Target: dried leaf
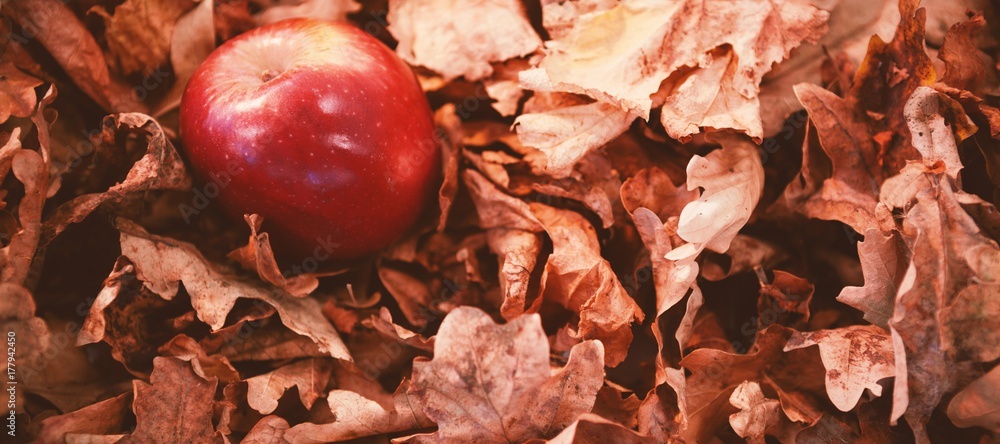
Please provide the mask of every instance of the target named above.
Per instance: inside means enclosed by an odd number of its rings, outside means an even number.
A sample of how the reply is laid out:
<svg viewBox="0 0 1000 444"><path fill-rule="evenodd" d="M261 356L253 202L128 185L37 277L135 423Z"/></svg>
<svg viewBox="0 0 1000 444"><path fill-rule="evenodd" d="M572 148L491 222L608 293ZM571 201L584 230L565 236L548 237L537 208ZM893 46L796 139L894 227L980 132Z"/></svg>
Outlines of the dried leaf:
<svg viewBox="0 0 1000 444"><path fill-rule="evenodd" d="M419 435L411 440L417 442L521 442L528 439L550 437L571 424L577 416L591 410L603 377L603 347L599 341L586 341L574 347L565 367L553 372L548 363L548 344L538 315L524 315L503 326L496 325L489 316L477 309L460 307L448 314L440 328L435 345L435 358L429 361L417 359L414 363L414 377L410 391L429 417L438 424L438 431L432 435Z"/></svg>
<svg viewBox="0 0 1000 444"><path fill-rule="evenodd" d="M795 86L795 92L799 100L808 112L811 120L815 126L824 151L831 158L833 173L824 182L820 190L804 204L807 216L830 220L840 220L850 225L855 231L862 232L875 226L874 211L883 174L880 154L867 124L859 118L851 107L851 103L816 85L801 84ZM849 187L853 193L837 192Z"/></svg>
<svg viewBox="0 0 1000 444"><path fill-rule="evenodd" d="M558 94L543 106L533 107L534 96L525 106L525 112L515 119L515 128L521 144L538 150L529 155L527 159L534 174L552 176L558 178L567 177L572 171L574 165L588 153L604 145L627 130L636 116L604 102L585 102L567 94Z"/></svg>
<svg viewBox="0 0 1000 444"><path fill-rule="evenodd" d="M4 6L25 31L15 37L27 44L26 36L33 37L44 46L55 60L83 92L105 109L118 112L145 112L145 107L131 95L133 89L111 76L103 53L97 42L67 4L59 0L17 0Z"/></svg>
<svg viewBox="0 0 1000 444"><path fill-rule="evenodd" d="M885 235L873 228L865 232L865 239L858 244L858 252L865 280L864 287L844 287L836 299L863 312L865 320L884 328L888 328L888 323L892 315L897 289L906 271L908 257L906 247L896 232Z"/></svg>
<svg viewBox="0 0 1000 444"><path fill-rule="evenodd" d="M205 380L196 375L189 364L179 359L158 357L154 361L154 368L149 384L139 381L134 381L134 394L133 411L135 412L137 425L132 434L119 441L124 443L137 442L174 442L205 443L214 442L214 429L212 421L212 407L218 381L214 378Z"/></svg>
<svg viewBox="0 0 1000 444"><path fill-rule="evenodd" d="M0 122L6 122L11 116L24 117L31 115L35 108L37 101L34 88L42 85L43 81L24 73L10 62L0 64L0 112Z"/></svg>
<svg viewBox="0 0 1000 444"><path fill-rule="evenodd" d="M687 167L687 187L690 191L700 187L704 190L699 199L687 204L680 215L676 234L689 243L669 252L666 258L674 260L695 256L704 248L721 253L726 251L739 231L748 220L761 195L764 177L762 165L754 145L747 140L732 136L718 138L724 148L709 153L707 157L694 156Z"/></svg>
<svg viewBox="0 0 1000 444"><path fill-rule="evenodd" d="M11 237L9 243L0 250L0 282L21 284L25 282L39 244L42 211L46 198L48 179L47 162L39 152L21 149L14 154L11 164L11 169L16 179L24 185L26 195L20 202L17 210L20 230Z"/></svg>
<svg viewBox="0 0 1000 444"><path fill-rule="evenodd" d="M967 325L976 325L978 316L990 316L980 310L981 299L996 292L995 260L986 259L1000 254L996 243L984 237L975 223L959 205L952 185L942 171L925 174L937 184L923 189L916 194L916 204L907 212L902 233L912 241L912 259L897 292L894 314L889 323L892 330L896 357L896 380L892 419L897 419L904 413L919 442L928 442L924 428L931 412L945 394L954 388L960 375L969 371L961 364L964 359L997 359L997 347L987 346L976 335L962 329L960 334L951 330L959 325L950 325L950 320L971 315ZM949 316L940 319L937 311L948 308Z"/></svg>
<svg viewBox="0 0 1000 444"><path fill-rule="evenodd" d="M240 263L243 268L257 273L261 279L278 287L295 297L302 297L308 295L317 288L319 284L318 275L313 273L302 273L286 278L278 266L270 243L268 233L259 233L263 218L255 214L243 215L251 230L250 238L248 244L229 253L227 257Z"/></svg>
<svg viewBox="0 0 1000 444"><path fill-rule="evenodd" d="M418 401L404 391L405 381L392 397L392 404L387 407L354 391L346 390L332 390L327 398L330 410L336 421L328 424L303 423L295 426L285 432L283 438L292 444L305 443L322 443L347 440L362 437L428 427L434 425L419 408Z"/></svg>
<svg viewBox="0 0 1000 444"><path fill-rule="evenodd" d="M480 227L486 229L494 228L515 229L532 232L539 232L543 230L542 225L532 213L527 203L504 193L481 174L473 170L464 170L462 177L464 182L475 205Z"/></svg>
<svg viewBox="0 0 1000 444"><path fill-rule="evenodd" d="M105 17L105 38L111 55L121 71L126 74L148 74L166 63L169 55L171 38L178 18L197 4L194 0L173 1L169 0L147 1L128 0L115 7L112 15ZM136 45L136 42L143 42L143 45Z"/></svg>
<svg viewBox="0 0 1000 444"><path fill-rule="evenodd" d="M490 62L500 62L531 53L541 46L541 41L529 23L524 6L521 2L514 0L491 0L486 2L457 4L447 0L390 0L388 16L389 30L399 43L395 51L404 60L411 64L426 67L440 74L446 81L463 76L470 82L488 77L493 71Z"/></svg>
<svg viewBox="0 0 1000 444"><path fill-rule="evenodd" d="M758 139L762 137L756 101L761 79L773 64L787 57L790 51L804 40L814 41L826 31L825 24L828 14L802 2L786 1L765 3L750 1L726 1L706 5L694 1L663 4L641 0L623 1L607 10L579 16L571 28L560 37L546 43L546 55L537 69L521 73L522 84L534 90L579 93L616 106L631 114L648 118L655 105L652 97L667 78L678 79L684 67L693 67L692 82L710 80L699 88L698 97L684 97L685 89L682 85L680 95L671 90L664 112L687 118L695 131L667 131L673 138L682 138L697 132L697 126L711 126L722 121L711 114L731 100L750 101L751 115L735 117L735 121L750 120L750 126L724 124L718 128L734 128ZM732 47L734 64L729 68L710 68L713 63L712 50L727 45ZM703 73L707 69L725 79L724 83L711 82L712 74ZM781 32L770 32L777 25Z"/></svg>
<svg viewBox="0 0 1000 444"><path fill-rule="evenodd" d="M692 189L677 187L672 181L670 176L656 167L641 170L622 184L621 191L621 198L626 210L631 213L640 207L644 207L655 212L660 220L665 220L672 216L679 216L684 207L699 196Z"/></svg>
<svg viewBox="0 0 1000 444"><path fill-rule="evenodd" d="M881 396L882 387L878 381L895 375L893 352L890 336L881 328L873 326L853 326L834 330L823 330L803 333L797 332L792 335L784 349L785 351L818 345L826 372L826 390L833 404L842 411L852 411L867 388L874 396Z"/></svg>
<svg viewBox="0 0 1000 444"><path fill-rule="evenodd" d="M285 392L293 386L297 387L300 400L307 409L311 409L314 401L318 398L324 390L329 380L332 365L330 361L321 359L306 359L279 368L271 372L246 379L247 387L247 400L250 407L264 415L272 413L278 406L278 401Z"/></svg>
<svg viewBox="0 0 1000 444"><path fill-rule="evenodd" d="M609 263L602 257L594 229L584 217L572 211L557 209L539 204L531 204L532 211L542 223L553 242L553 250L546 265L546 277L543 294L546 299L556 302L580 315L576 336L582 339L598 339L603 343L605 364L611 367L617 366L624 359L632 339L631 324L635 321L641 322L644 314L616 277Z"/></svg>
<svg viewBox="0 0 1000 444"><path fill-rule="evenodd" d="M953 397L947 408L948 417L959 427L982 427L995 433L1000 432L1000 394L997 389L1000 385L1000 367L996 367L985 375L974 381Z"/></svg>
<svg viewBox="0 0 1000 444"><path fill-rule="evenodd" d="M269 415L263 418L254 425L241 442L241 444L269 444L277 442L282 442L284 432L290 428L287 422L279 416Z"/></svg>
<svg viewBox="0 0 1000 444"><path fill-rule="evenodd" d="M402 343L420 350L431 352L433 351L434 337L426 338L417 333L409 330L394 323L389 310L385 307L381 307L379 313L366 320L362 321L365 325L378 331L387 337L397 340Z"/></svg>
<svg viewBox="0 0 1000 444"><path fill-rule="evenodd" d="M191 179L179 154L167 138L160 124L150 116L134 113L128 113L106 117L103 122L102 137L112 140L119 134L137 132L148 134L148 143L145 154L132 166L124 180L109 188L106 192L80 195L58 207L52 215L47 218L42 229L42 245L46 244L60 234L68 225L82 221L101 205L108 202L120 203L129 195L154 190L185 190L191 186Z"/></svg>
<svg viewBox="0 0 1000 444"><path fill-rule="evenodd" d="M740 412L730 415L729 422L735 432L741 437L746 438L748 443L763 443L765 434L772 431L780 424L782 418L780 402L772 399L767 399L756 382L746 381L735 389L730 397L730 403L735 407L739 408Z"/></svg>
<svg viewBox="0 0 1000 444"><path fill-rule="evenodd" d="M188 336L182 334L173 338L159 349L162 355L177 358L191 363L192 368L197 375L203 379L208 380L213 378L217 379L222 383L229 383L241 380L239 374L225 356L217 355L209 356L195 340Z"/></svg>
<svg viewBox="0 0 1000 444"><path fill-rule="evenodd" d="M688 379L685 393L688 411L701 412L702 418L689 418L689 426L684 435L699 442L705 440L705 433L713 433L713 422L722 421L731 413L719 407L717 403L724 402L726 406L733 390L745 381L753 381L776 391L784 413L790 420L812 423L818 421L821 414L814 397L816 389L822 390L822 384L817 384L822 367L818 354L805 350L791 350L784 353L783 348L794 331L775 325L759 332L755 346L745 355L704 348L693 351L681 361L681 366L692 373L692 377Z"/></svg>
<svg viewBox="0 0 1000 444"><path fill-rule="evenodd" d="M986 26L986 20L980 13L972 16L969 20L953 24L945 37L937 57L945 64L945 70L940 81L951 86L973 92L980 92L987 77L988 70L986 64L980 56L974 39Z"/></svg>
<svg viewBox="0 0 1000 444"><path fill-rule="evenodd" d="M49 417L42 420L40 433L35 439L39 442L63 442L68 439L68 435L84 433L93 434L102 434L120 431L123 427L132 397L132 393L124 393L72 412L56 416Z"/></svg>
<svg viewBox="0 0 1000 444"><path fill-rule="evenodd" d="M550 444L578 444L604 442L611 442L623 444L651 444L657 442L654 438L641 435L630 429L604 419L597 415L586 413L581 416L558 435L546 442Z"/></svg>
<svg viewBox="0 0 1000 444"><path fill-rule="evenodd" d="M940 161L945 164L947 174L955 179L963 167L958 151L958 143L967 138L978 129L964 113L959 105L946 96L940 95L932 88L922 86L917 88L906 103L904 110L913 145L921 155L926 164ZM948 123L942 114L949 115Z"/></svg>
<svg viewBox="0 0 1000 444"><path fill-rule="evenodd" d="M146 287L167 300L173 299L179 289L179 284L183 284L200 319L214 330L220 329L237 299L246 298L260 300L274 307L283 322L289 329L312 339L321 350L338 359L351 361L350 355L333 326L322 315L321 308L315 300L308 298L294 298L280 290L260 288L216 271L192 245L149 234L131 223L121 222L123 231L121 236L122 254L130 259L135 265L139 279L143 281Z"/></svg>

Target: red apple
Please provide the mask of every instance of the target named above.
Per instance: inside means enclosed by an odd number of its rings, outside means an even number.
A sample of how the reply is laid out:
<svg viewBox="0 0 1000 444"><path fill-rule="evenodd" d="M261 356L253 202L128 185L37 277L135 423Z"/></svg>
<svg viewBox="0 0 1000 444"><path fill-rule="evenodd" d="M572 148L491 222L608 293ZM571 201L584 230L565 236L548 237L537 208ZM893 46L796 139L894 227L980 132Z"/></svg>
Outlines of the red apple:
<svg viewBox="0 0 1000 444"><path fill-rule="evenodd" d="M237 221L246 213L260 214L276 250L287 258L348 259L374 252L401 236L416 222L439 181L440 153L429 105L410 68L381 42L355 27L345 24L305 19L292 19L257 28L231 39L219 47L198 67L185 89L180 108L180 132L184 152L206 191L215 184L218 202Z"/></svg>

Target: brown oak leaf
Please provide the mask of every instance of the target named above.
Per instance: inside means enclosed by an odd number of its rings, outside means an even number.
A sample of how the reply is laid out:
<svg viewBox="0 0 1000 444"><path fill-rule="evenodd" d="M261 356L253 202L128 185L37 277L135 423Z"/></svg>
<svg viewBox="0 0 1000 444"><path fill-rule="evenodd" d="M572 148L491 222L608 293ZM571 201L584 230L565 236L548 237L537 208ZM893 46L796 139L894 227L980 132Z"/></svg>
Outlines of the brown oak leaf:
<svg viewBox="0 0 1000 444"><path fill-rule="evenodd" d="M39 442L68 442L72 434L92 434L97 435L122 431L132 399L132 393L123 393L72 412L43 419L41 423L41 432L34 438Z"/></svg>
<svg viewBox="0 0 1000 444"><path fill-rule="evenodd" d="M571 27L559 22L559 37L546 43L546 56L536 69L522 72L521 81L524 86L537 91L557 91L584 94L637 116L648 118L652 109L664 105L664 124L670 136L681 139L697 133L700 127L733 128L760 140L762 133L757 96L761 79L773 64L786 58L791 50L804 41L814 41L826 32L825 24L828 14L804 2L794 1L760 2L750 1L688 2L661 3L642 0L627 0L609 8L575 16ZM660 84L671 79L673 84L664 91ZM657 90L667 97L654 101ZM712 52L718 48L731 48L723 53ZM729 114L732 109L740 110L737 116Z"/></svg>
<svg viewBox="0 0 1000 444"><path fill-rule="evenodd" d="M865 281L863 287L848 286L842 289L837 300L864 312L864 319L883 328L888 328L888 323L893 311L893 305L898 287L908 266L908 251L898 232L885 235L877 229L873 228L865 232L865 239L858 243L858 253Z"/></svg>
<svg viewBox="0 0 1000 444"><path fill-rule="evenodd" d="M5 122L12 116L25 117L31 115L37 103L36 95L34 88L43 84L41 80L24 73L11 62L0 63L0 122Z"/></svg>
<svg viewBox="0 0 1000 444"><path fill-rule="evenodd" d="M199 319L218 331L224 324L227 316L239 298L247 298L261 301L275 308L283 324L293 331L312 339L322 351L337 359L351 361L350 354L334 328L323 316L320 304L312 298L295 298L278 289L259 287L218 270L199 253L193 245L149 234L133 223L120 219L122 254L130 259L135 265L138 277L146 287L169 301L176 296L182 283L190 298Z"/></svg>
<svg viewBox="0 0 1000 444"><path fill-rule="evenodd" d="M545 442L549 444L585 444L605 442L612 442L616 444L651 444L659 442L653 438L639 434L632 430L621 425L607 420L597 415L585 413L555 437Z"/></svg>
<svg viewBox="0 0 1000 444"><path fill-rule="evenodd" d="M541 46L541 41L528 20L524 5L516 0L493 0L475 3L455 3L448 0L391 0L388 9L389 30L399 43L396 49L398 55L409 64L423 66L441 74L446 81L462 76L471 81L479 80L489 76L494 71L490 62L500 62L531 53Z"/></svg>
<svg viewBox="0 0 1000 444"><path fill-rule="evenodd" d="M948 417L959 427L970 427L975 426L982 427L995 433L1000 433L1000 385L1000 367L995 367L991 371L971 383L955 395L950 402L947 408Z"/></svg>
<svg viewBox="0 0 1000 444"><path fill-rule="evenodd" d="M151 74L167 62L170 50L170 42L178 18L197 4L194 0L175 1L171 0L140 1L135 0L128 0L115 7L112 14L108 15L100 8L93 9L104 16L105 26L104 37L107 43L110 54L121 72L128 74L139 73L145 75ZM144 42L138 46L136 42Z"/></svg>
<svg viewBox="0 0 1000 444"><path fill-rule="evenodd" d="M603 347L599 341L585 341L572 348L566 367L553 371L549 365L548 341L537 314L525 315L499 326L485 313L475 308L459 307L451 312L442 323L436 340L433 360L415 359L410 392L424 411L438 426L437 433L412 437L409 442L450 442L517 443L533 438L545 438L553 436L592 408L603 379Z"/></svg>
<svg viewBox="0 0 1000 444"><path fill-rule="evenodd" d="M154 370L150 377L150 383L134 381L134 393L133 410L136 416L136 427L132 434L119 441L125 443L168 443L172 442L203 443L215 442L216 438L212 420L213 403L218 382L215 377L205 380L195 374L189 363L175 358L156 357L154 361Z"/></svg>
<svg viewBox="0 0 1000 444"><path fill-rule="evenodd" d="M581 215L572 211L559 209L532 202L530 207L537 218L541 221L553 244L553 250L546 264L543 297L580 314L575 336L585 340L598 339L603 343L605 364L611 367L616 366L624 360L632 339L631 326L633 322L641 322L644 317L642 310L627 292L614 273L609 262L600 255L600 248L594 227Z"/></svg>
<svg viewBox="0 0 1000 444"><path fill-rule="evenodd" d="M827 393L834 405L842 411L850 411L855 407L866 389L876 396L881 396L882 387L878 381L895 375L895 365L891 339L888 333L880 327L872 326L853 326L832 330L823 330L811 332L794 332L783 350L787 351L817 345L826 371L826 387Z"/></svg>
<svg viewBox="0 0 1000 444"><path fill-rule="evenodd" d="M247 386L247 400L250 407L264 415L272 413L278 406L278 401L285 392L293 386L297 387L300 400L307 409L311 409L315 400L320 397L329 380L332 364L329 360L310 358L282 366L270 372L246 379Z"/></svg>
<svg viewBox="0 0 1000 444"><path fill-rule="evenodd" d="M405 391L406 381L404 381L392 396L390 404L386 406L355 391L349 390L332 390L327 397L327 403L335 421L327 424L302 423L284 431L283 439L293 444L306 443L323 443L347 440L368 436L397 432L429 427L434 425L420 409L416 399Z"/></svg>

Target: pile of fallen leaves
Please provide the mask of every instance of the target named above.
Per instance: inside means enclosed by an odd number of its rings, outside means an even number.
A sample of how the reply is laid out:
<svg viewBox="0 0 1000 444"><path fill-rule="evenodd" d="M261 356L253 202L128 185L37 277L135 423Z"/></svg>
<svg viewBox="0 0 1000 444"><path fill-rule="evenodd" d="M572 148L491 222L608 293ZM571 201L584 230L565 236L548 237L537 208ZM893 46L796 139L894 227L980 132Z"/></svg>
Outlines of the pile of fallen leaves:
<svg viewBox="0 0 1000 444"><path fill-rule="evenodd" d="M387 0L12 0L2 5L0 69L0 318L7 341L14 438L50 442L400 442L551 443L754 442L988 442L1000 436L1000 149L999 15L990 1L919 0ZM274 260L264 220L229 221L193 179L176 148L178 99L194 68L221 42L256 26L295 16L349 21L388 43L418 74L442 134L443 178L438 204L413 232L372 258L302 272Z"/></svg>

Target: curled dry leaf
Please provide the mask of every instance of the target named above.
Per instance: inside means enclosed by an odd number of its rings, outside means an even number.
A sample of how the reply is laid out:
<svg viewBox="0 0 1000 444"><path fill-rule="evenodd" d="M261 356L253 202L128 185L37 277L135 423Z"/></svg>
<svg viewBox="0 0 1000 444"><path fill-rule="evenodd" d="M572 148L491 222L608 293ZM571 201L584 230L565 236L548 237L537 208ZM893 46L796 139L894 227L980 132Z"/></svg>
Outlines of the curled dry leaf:
<svg viewBox="0 0 1000 444"><path fill-rule="evenodd" d="M810 317L809 307L816 288L806 280L784 271L774 269L772 282L761 282L761 293L757 305L759 318L758 325L758 330L762 330L772 324L776 324L794 328L804 328Z"/></svg>
<svg viewBox="0 0 1000 444"><path fill-rule="evenodd" d="M295 297L303 297L315 290L319 284L318 275L311 273L302 273L286 278L278 266L267 233L259 232L263 218L255 214L243 216L251 230L250 238L248 244L229 253L228 257L240 263L243 268L257 273L261 279L278 287Z"/></svg>
<svg viewBox="0 0 1000 444"><path fill-rule="evenodd" d="M413 379L410 392L425 412L439 426L436 434L411 436L410 442L457 442L510 443L553 436L592 408L603 379L603 347L599 341L585 341L573 347L566 366L553 372L549 365L549 346L538 314L524 315L504 325L497 325L486 313L474 308L461 307L452 311L444 320L437 336L433 361L418 359L414 362Z"/></svg>
<svg viewBox="0 0 1000 444"><path fill-rule="evenodd" d="M82 433L99 435L118 432L125 426L124 420L132 400L132 393L123 393L72 412L46 418L41 423L41 430L35 438L38 442L69 442L69 435Z"/></svg>
<svg viewBox="0 0 1000 444"><path fill-rule="evenodd" d="M279 416L273 415L269 415L259 420L247 434L241 442L241 444L269 444L277 442L281 442L285 431L289 428L288 422Z"/></svg>
<svg viewBox="0 0 1000 444"><path fill-rule="evenodd" d="M811 120L815 126L822 147L832 163L832 175L823 182L819 190L802 203L804 212L807 216L830 220L840 220L851 226L855 231L862 232L875 226L874 211L883 174L879 150L867 124L856 115L849 102L818 86L809 84L795 85L796 95L809 114Z"/></svg>
<svg viewBox="0 0 1000 444"><path fill-rule="evenodd" d="M670 176L657 167L642 169L623 183L620 191L622 203L628 212L632 213L640 207L644 207L655 212L660 220L665 220L672 216L678 216L686 205L697 198L698 194L692 189L675 186Z"/></svg>
<svg viewBox="0 0 1000 444"><path fill-rule="evenodd" d="M783 419L779 400L767 399L763 393L758 383L750 381L745 381L734 390L728 401L741 411L730 415L729 422L736 434L746 439L748 443L765 443L764 434L772 434L779 425Z"/></svg>
<svg viewBox="0 0 1000 444"><path fill-rule="evenodd" d="M637 414L641 401L636 395L629 390L615 385L606 383L598 392L594 408L591 412L603 418L624 426L629 429L633 429L638 425Z"/></svg>
<svg viewBox="0 0 1000 444"><path fill-rule="evenodd" d="M341 441L364 437L429 427L434 425L421 410L416 399L405 391L406 381L404 381L393 395L389 406L385 406L354 391L348 390L332 390L327 397L328 404L335 421L328 424L303 423L286 430L283 436L284 440L293 444L306 443L321 443Z"/></svg>
<svg viewBox="0 0 1000 444"><path fill-rule="evenodd" d="M935 80L935 71L931 60L924 48L924 32L927 15L926 9L917 7L920 0L898 0L900 20L890 43L886 43L877 35L871 37L865 58L857 70L852 87L847 93L847 100L851 103L857 114L870 116L871 132L884 147L881 162L887 177L898 173L908 161L918 159L918 154L912 145L903 111L906 102L918 86L929 86Z"/></svg>
<svg viewBox="0 0 1000 444"><path fill-rule="evenodd" d="M166 442L210 443L215 441L215 432L212 420L213 402L218 382L216 378L204 379L195 374L189 363L175 358L156 357L154 361L154 370L150 377L150 383L134 380L134 393L133 410L136 416L136 429L119 443Z"/></svg>
<svg viewBox="0 0 1000 444"><path fill-rule="evenodd" d="M548 300L556 302L580 315L575 336L584 339L598 339L604 344L605 365L614 367L623 361L632 340L631 326L633 322L641 322L645 315L616 277L609 262L600 255L600 249L594 228L585 218L578 213L534 203L530 205L534 214L541 222L552 241L553 249L545 268L546 274L543 296Z"/></svg>
<svg viewBox="0 0 1000 444"><path fill-rule="evenodd" d="M0 63L0 122L5 122L12 116L25 117L31 115L35 108L37 101L34 88L41 85L42 81L23 72L11 62Z"/></svg>
<svg viewBox="0 0 1000 444"><path fill-rule="evenodd" d="M214 377L224 384L241 380L239 374L225 356L219 355L213 355L209 356L195 340L187 335L182 334L171 339L168 343L161 346L159 350L163 356L178 358L191 363L192 368L197 375L203 379L208 380Z"/></svg>
<svg viewBox="0 0 1000 444"><path fill-rule="evenodd" d="M428 309L434 298L430 290L424 282L408 273L386 264L379 262L378 268L379 279L399 305L407 321L411 324L420 327L426 326L431 313Z"/></svg>
<svg viewBox="0 0 1000 444"><path fill-rule="evenodd" d="M495 64L493 74L482 82L486 93L495 101L490 105L504 117L516 115L524 92L519 83L519 73L530 67L529 62L522 58L508 60L501 64Z"/></svg>
<svg viewBox="0 0 1000 444"><path fill-rule="evenodd" d="M662 383L665 379L664 370L668 365L663 354L665 344L662 332L658 326L661 316L672 307L682 301L685 296L690 295L683 320L675 335L678 344L683 350L694 316L702 302L700 290L696 282L700 266L691 257L678 260L667 259L667 255L674 244L679 244L680 240L676 238L676 227L664 223L649 209L641 207L633 211L633 221L642 240L648 250L652 269L654 286L656 294L656 326L653 330L660 351L657 358L657 382Z"/></svg>
<svg viewBox="0 0 1000 444"><path fill-rule="evenodd" d="M898 232L892 232L885 236L878 230L873 228L865 232L865 239L858 244L858 252L865 281L863 287L844 287L836 299L863 312L865 320L884 328L888 328L888 324L893 312L893 303L899 286L908 266L908 252Z"/></svg>
<svg viewBox="0 0 1000 444"><path fill-rule="evenodd" d="M543 246L543 239L541 235L527 231L517 230L494 229L488 231L488 243L491 251L497 255L499 263L499 280L503 302L500 308L501 314L508 320L513 319L522 314L536 312L542 300L537 293L532 295L532 281ZM536 288L535 293L540 292L541 288Z"/></svg>
<svg viewBox="0 0 1000 444"><path fill-rule="evenodd" d="M112 76L109 71L103 51L95 39L66 3L59 0L18 0L5 5L5 10L15 19L22 29L21 33L11 34L11 38L23 43L35 39L44 46L49 53L82 91L106 110L120 112L145 112L145 106L131 96L132 88Z"/></svg>
<svg viewBox="0 0 1000 444"><path fill-rule="evenodd" d="M329 380L332 364L329 360L323 359L310 358L286 365L267 373L246 379L247 387L247 401L250 407L264 415L272 413L278 406L278 401L285 392L292 387L297 387L300 400L307 409L311 409L314 401L320 397Z"/></svg>
<svg viewBox="0 0 1000 444"><path fill-rule="evenodd" d="M1000 367L995 367L990 372L972 382L953 397L947 408L947 414L952 421L960 427L971 427L976 426L985 428L995 433L1000 433L1000 390Z"/></svg>
<svg viewBox="0 0 1000 444"><path fill-rule="evenodd" d="M123 74L136 74L150 75L168 61L171 38L178 18L197 4L195 0L174 1L170 0L142 1L136 0L128 0L115 7L112 14L108 15L98 8L93 9L104 16L105 28L104 36L112 59ZM138 46L136 42L144 42Z"/></svg>
<svg viewBox="0 0 1000 444"><path fill-rule="evenodd" d="M957 179L959 172L963 167L958 150L958 143L970 136L976 130L975 126L954 101L946 96L938 94L934 89L924 86L917 87L905 105L904 112L914 148L920 153L925 163L944 162L947 174L953 179ZM949 114L950 119L947 123L943 114ZM951 110L958 112L949 113L949 103Z"/></svg>
<svg viewBox="0 0 1000 444"><path fill-rule="evenodd" d="M689 243L678 247L668 253L667 258L674 260L695 256L704 248L724 254L740 230L749 219L762 193L764 177L763 167L755 145L747 139L734 136L723 136L716 139L722 144L722 149L711 152L706 157L694 156L687 167L687 189L692 190L699 188L704 190L698 199L685 205L678 222L677 235Z"/></svg>
<svg viewBox="0 0 1000 444"><path fill-rule="evenodd" d="M275 308L283 324L293 331L312 339L320 350L335 358L350 361L350 355L335 329L323 316L318 301L308 298L294 298L280 290L258 287L216 270L192 245L149 234L131 222L120 221L122 254L130 259L135 265L138 277L148 289L168 300L173 299L179 290L179 285L183 284L200 319L214 330L221 328L237 299L246 298L262 301Z"/></svg>
<svg viewBox="0 0 1000 444"><path fill-rule="evenodd" d="M26 196L18 203L17 214L20 229L12 235L8 244L0 249L0 282L7 283L23 284L28 276L40 238L42 210L46 199L46 191L48 187L48 169L46 158L36 151L20 149L12 155L11 170L15 178L23 184Z"/></svg>
<svg viewBox="0 0 1000 444"><path fill-rule="evenodd" d="M604 442L613 442L617 444L652 444L658 441L650 437L644 436L619 424L607 420L597 415L586 412L555 437L547 441L548 444L578 444Z"/></svg>
<svg viewBox="0 0 1000 444"><path fill-rule="evenodd" d="M253 323L244 321L219 330L201 341L205 349L213 349L233 362L262 361L285 361L294 359L329 356L324 352L320 351L315 342L309 338L298 334L276 323L268 323L255 327Z"/></svg>
<svg viewBox="0 0 1000 444"><path fill-rule="evenodd" d="M443 231L447 225L449 213L458 191L459 179L459 170L460 156L464 152L461 143L461 121L457 115L453 104L447 104L434 113L434 120L440 132L439 136L442 153L442 182L438 192L438 198L440 214L437 225L437 231Z"/></svg>
<svg viewBox="0 0 1000 444"><path fill-rule="evenodd" d="M990 361L999 357L995 345L998 339L993 330L982 326L997 313L995 304L985 304L998 289L998 278L995 271L1000 252L996 242L983 236L979 228L958 202L954 186L942 171L924 174L936 184L918 191L913 205L905 215L902 234L911 241L912 259L897 292L893 316L890 320L896 356L896 384L892 418L896 419L905 414L919 442L926 442L927 438L923 426L945 393L955 388L961 375L970 371L962 362L973 361Z"/></svg>
<svg viewBox="0 0 1000 444"><path fill-rule="evenodd" d="M381 307L377 315L372 315L371 318L362 321L365 325L376 330L385 336L417 349L429 352L433 351L434 337L426 338L417 333L409 330L394 323L389 310L385 307Z"/></svg>
<svg viewBox="0 0 1000 444"><path fill-rule="evenodd" d="M558 178L567 177L572 171L574 165L588 153L606 144L627 130L636 116L605 102L589 102L569 94L553 93L543 104L535 105L537 95L532 97L525 105L525 112L515 119L515 128L521 144L538 150L526 156L534 174L552 176Z"/></svg>
<svg viewBox="0 0 1000 444"><path fill-rule="evenodd" d="M494 71L490 62L499 62L532 53L541 46L541 40L532 28L526 15L525 6L518 0L493 0L475 3L456 3L446 0L391 0L389 6L389 30L399 43L396 49L398 55L410 64L422 66L437 72L447 81L462 76L471 81L479 80L489 76Z"/></svg>
<svg viewBox="0 0 1000 444"><path fill-rule="evenodd" d="M986 20L981 12L976 14L966 21L956 23L950 28L945 36L937 57L944 63L945 67L941 82L957 88L979 94L983 92L983 87L990 88L986 81L991 76L995 86L996 72L989 70L974 40L986 26ZM996 96L996 87L993 86L992 94Z"/></svg>
<svg viewBox="0 0 1000 444"><path fill-rule="evenodd" d="M706 433L711 434L717 423L724 420L730 413L719 406L720 401L727 404L733 390L745 381L756 382L777 392L783 413L793 421L816 423L821 415L816 398L816 390L822 390L822 384L817 384L823 370L818 354L807 349L782 351L794 331L777 325L773 325L758 333L755 345L746 355L704 348L693 351L680 362L681 366L692 373L685 387L687 410L692 413L683 436L702 442Z"/></svg>
<svg viewBox="0 0 1000 444"><path fill-rule="evenodd" d="M564 24L559 37L546 43L546 56L535 70L522 72L521 83L532 90L580 93L646 119L657 105L652 97L666 80L673 79L679 85L665 92L664 120L670 136L680 139L697 133L699 125L735 129L758 139L762 137L757 97L761 79L773 64L786 58L791 50L803 41L816 41L826 30L825 24L828 14L804 2L794 1L763 2L747 1L723 1L707 4L686 1L664 4L642 0L628 0L602 11L579 15L568 30ZM733 54L720 57L711 51L721 47L730 47ZM726 106L743 110L739 115L729 116ZM683 117L683 124L666 116ZM600 36L615 35L612 40Z"/></svg>
<svg viewBox="0 0 1000 444"><path fill-rule="evenodd" d="M475 205L480 227L486 229L496 228L515 229L531 232L538 232L543 231L542 225L532 213L528 203L504 193L480 173L473 170L464 170L462 178Z"/></svg>
<svg viewBox="0 0 1000 444"><path fill-rule="evenodd" d="M842 411L852 411L866 389L876 396L881 396L882 387L878 381L895 375L894 358L890 335L885 330L875 326L853 326L832 330L823 330L812 332L794 332L784 349L785 351L818 345L823 364L826 369L826 387L827 393L834 405Z"/></svg>
<svg viewBox="0 0 1000 444"><path fill-rule="evenodd" d="M558 179L522 174L511 175L510 188L516 194L531 198L530 192L540 193L533 198L538 202L549 203L563 199L567 199L579 202L599 217L603 228L609 229L617 222L621 222L624 217L623 207L619 201L620 190L622 185L618 172L604 155L598 152L591 152L578 161L569 177ZM508 161L503 155L494 156L498 162Z"/></svg>
<svg viewBox="0 0 1000 444"><path fill-rule="evenodd" d="M109 188L106 192L81 195L61 205L46 220L42 230L42 245L47 244L62 232L68 225L82 221L101 205L108 202L119 203L129 195L154 190L184 190L190 188L191 180L178 152L168 139L159 123L150 116L134 113L127 113L105 117L102 126L102 137L106 140L112 140L120 134L129 134L135 132L148 134L148 142L145 154L132 166L124 180Z"/></svg>

